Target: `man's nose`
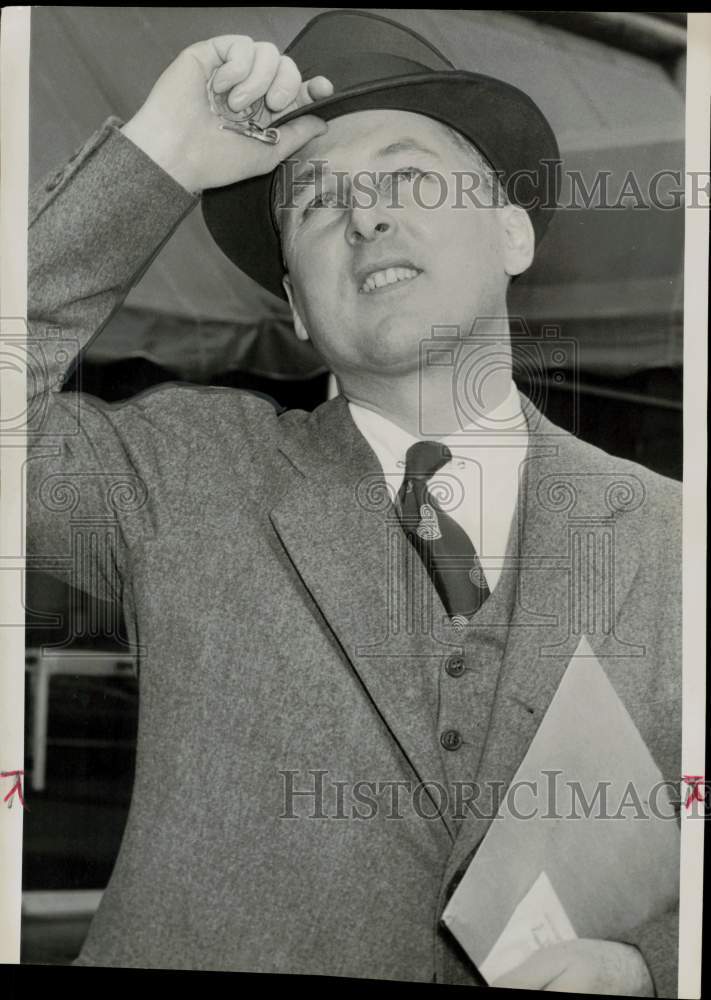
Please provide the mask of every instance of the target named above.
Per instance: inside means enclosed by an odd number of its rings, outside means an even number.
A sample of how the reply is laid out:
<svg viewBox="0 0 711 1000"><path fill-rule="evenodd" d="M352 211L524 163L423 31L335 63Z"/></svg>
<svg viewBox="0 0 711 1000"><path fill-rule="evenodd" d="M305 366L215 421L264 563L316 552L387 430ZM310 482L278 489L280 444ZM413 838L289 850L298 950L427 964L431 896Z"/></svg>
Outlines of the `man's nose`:
<svg viewBox="0 0 711 1000"><path fill-rule="evenodd" d="M346 231L346 239L352 245L365 241L373 241L390 231L393 227L392 219L388 218L386 212L381 206L377 205L370 207L363 207L355 205L351 208L350 215Z"/></svg>

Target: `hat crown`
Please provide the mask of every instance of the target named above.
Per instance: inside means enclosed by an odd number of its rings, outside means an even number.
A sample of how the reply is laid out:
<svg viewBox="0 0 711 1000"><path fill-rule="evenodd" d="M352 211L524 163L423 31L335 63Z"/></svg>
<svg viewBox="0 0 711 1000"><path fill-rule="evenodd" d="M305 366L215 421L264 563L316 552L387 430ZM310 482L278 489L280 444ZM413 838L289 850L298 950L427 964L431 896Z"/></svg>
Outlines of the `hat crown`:
<svg viewBox="0 0 711 1000"><path fill-rule="evenodd" d="M320 74L329 77L336 91L382 79L416 73L451 70L455 68L451 62L427 40L412 29L375 14L350 10L337 10L326 12L313 18L296 37L285 51L296 63L304 80Z"/></svg>

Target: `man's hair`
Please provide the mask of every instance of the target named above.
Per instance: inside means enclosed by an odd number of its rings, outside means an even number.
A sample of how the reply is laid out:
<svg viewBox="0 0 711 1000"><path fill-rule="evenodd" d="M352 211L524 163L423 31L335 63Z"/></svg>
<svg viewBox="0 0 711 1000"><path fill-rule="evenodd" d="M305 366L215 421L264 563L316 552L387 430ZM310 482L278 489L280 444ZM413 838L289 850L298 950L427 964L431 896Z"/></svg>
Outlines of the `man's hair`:
<svg viewBox="0 0 711 1000"><path fill-rule="evenodd" d="M461 133L452 127L436 119L431 119L449 138L458 149L466 153L483 185L483 190L488 197L481 202L487 207L501 207L508 204L503 183L491 163L477 147ZM279 210L283 203L284 186L283 181L284 164L280 163L274 172L270 195L270 213L275 230L281 237L280 214Z"/></svg>

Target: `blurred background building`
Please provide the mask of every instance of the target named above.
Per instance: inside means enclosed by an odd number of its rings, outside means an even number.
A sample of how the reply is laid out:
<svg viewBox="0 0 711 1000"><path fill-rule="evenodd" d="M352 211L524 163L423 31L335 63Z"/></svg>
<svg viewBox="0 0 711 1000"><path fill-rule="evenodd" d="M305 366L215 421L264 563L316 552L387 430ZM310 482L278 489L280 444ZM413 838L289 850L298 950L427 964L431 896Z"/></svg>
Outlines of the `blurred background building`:
<svg viewBox="0 0 711 1000"><path fill-rule="evenodd" d="M551 418L612 453L631 458L669 476L681 479L682 335L684 210L668 174L658 192L667 207L640 207L633 193L616 208L567 208L558 212L529 272L513 285L509 310L535 334L554 327L560 340L573 345L544 379L537 401ZM35 572L27 577L27 812L25 817L23 962L66 962L78 953L90 916L109 877L120 842L131 793L137 714L137 668L123 637L119 609L90 602L63 581ZM632 176L643 193L656 173L684 171L685 15L680 13L522 12L373 9L424 34L460 68L497 76L521 88L539 104L558 135L565 175L577 171L589 192L604 171L613 204ZM198 209L187 218L102 333L84 353L70 385L108 400L125 399L166 379L241 387L268 393L284 405L312 409L326 398L328 374L314 348L295 339L288 308L235 269L213 243ZM32 11L30 183L59 168L110 114L126 121L139 108L159 74L187 44L219 34L237 33L274 41L282 49L320 8L35 7ZM563 184L563 204L572 192Z"/></svg>

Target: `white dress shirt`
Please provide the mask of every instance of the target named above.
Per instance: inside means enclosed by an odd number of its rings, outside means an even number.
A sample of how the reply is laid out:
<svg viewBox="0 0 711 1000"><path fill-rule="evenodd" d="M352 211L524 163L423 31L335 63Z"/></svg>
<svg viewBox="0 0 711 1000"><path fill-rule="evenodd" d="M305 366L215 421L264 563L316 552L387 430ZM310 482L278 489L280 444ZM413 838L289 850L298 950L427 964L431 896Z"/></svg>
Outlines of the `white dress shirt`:
<svg viewBox="0 0 711 1000"><path fill-rule="evenodd" d="M508 397L486 416L486 422L472 422L457 432L436 439L449 447L452 457L428 482L428 487L439 504L467 533L478 554L489 588L492 593L500 577L518 496L519 471L525 458L528 442L527 426L516 387L512 381ZM406 451L411 445L424 438L415 437L384 416L364 406L349 401L348 405L352 418L379 460L393 501L404 479Z"/></svg>

